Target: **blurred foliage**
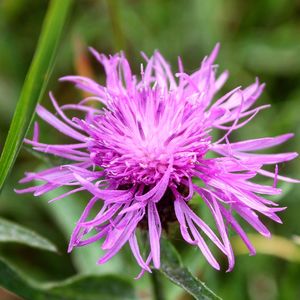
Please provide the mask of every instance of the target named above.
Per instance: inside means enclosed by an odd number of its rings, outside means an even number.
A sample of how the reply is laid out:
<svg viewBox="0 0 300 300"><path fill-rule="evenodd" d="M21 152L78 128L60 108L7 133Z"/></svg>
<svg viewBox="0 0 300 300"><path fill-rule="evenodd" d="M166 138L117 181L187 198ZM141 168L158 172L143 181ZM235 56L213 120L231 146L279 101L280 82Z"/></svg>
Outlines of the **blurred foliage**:
<svg viewBox="0 0 300 300"><path fill-rule="evenodd" d="M74 276L63 281L64 282L43 284L26 280L24 276L20 274L11 265L4 260L0 258L0 280L4 287L27 299L34 300L41 300L45 299L50 300L80 300L84 299L89 300L99 299L104 300L136 300L135 292L134 291L128 280L126 280L118 276L109 275L103 276L95 276L91 275L87 276L83 275L78 276Z"/></svg>
<svg viewBox="0 0 300 300"><path fill-rule="evenodd" d="M73 101L82 97L71 85L57 83L57 78L67 74L88 74L103 82L104 72L86 51L87 45L108 54L123 48L137 73L142 61L140 51L150 54L158 48L170 62L175 71L178 54L182 57L186 69L189 73L198 67L203 56L207 55L216 42L220 41L222 46L218 61L220 70L229 69L231 76L223 91L240 85L248 86L257 76L268 85L259 103L272 103L272 108L259 114L252 123L232 135L232 140L268 136L294 131L296 137L276 150L300 151L300 2L296 0L258 0L250 1L228 0L195 0L183 1L161 0L81 0L76 2L61 44L57 61L49 86L61 103ZM300 264L298 259L291 259L290 249L299 249L300 228L299 224L300 194L299 186L283 187L287 191L281 201L281 205L289 207L281 215L284 222L282 226L266 220L273 233L282 238L273 240L259 240L261 249L268 250L251 257L242 254L243 250L238 251L236 266L232 273L225 273L226 263L224 258L223 271L217 272L204 261L198 250L187 246L174 235L174 241L188 267L224 299L274 300L300 300ZM52 241L59 249L59 255L15 244L0 244L0 254L24 273L30 270L31 277L37 281L66 279L81 270L76 255L66 255L69 231L62 219L62 210L74 222L79 216L78 207L68 208L68 199L49 205L45 205L46 200L28 195L16 195L13 190L25 171L43 163L41 159L22 149L12 173L0 197L0 212L1 216L31 229ZM44 0L0 0L0 147L1 151L23 82L35 49L48 1ZM139 272L129 251L126 247L119 255L123 258L122 274L131 279ZM140 299L152 299L148 286L150 277L146 275L139 281L134 282ZM299 178L300 165L299 160L279 166L280 173ZM170 283L166 283L166 293L169 299L190 299L187 295ZM44 141L57 142L61 137L41 123ZM111 266L110 273L121 272ZM266 245L283 251L271 251ZM49 106L49 101L45 96L44 105ZM83 196L79 203L80 208L85 201ZM205 215L205 211L200 206L200 213ZM112 262L118 265L118 256ZM78 252L87 250L77 248ZM91 262L87 261L86 270ZM96 267L91 263L91 270Z"/></svg>

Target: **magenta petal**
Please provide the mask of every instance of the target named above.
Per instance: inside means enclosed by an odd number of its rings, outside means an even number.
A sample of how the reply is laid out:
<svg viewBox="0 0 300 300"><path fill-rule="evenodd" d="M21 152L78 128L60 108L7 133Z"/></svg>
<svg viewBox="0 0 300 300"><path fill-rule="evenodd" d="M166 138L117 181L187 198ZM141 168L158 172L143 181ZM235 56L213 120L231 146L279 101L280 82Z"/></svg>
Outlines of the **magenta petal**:
<svg viewBox="0 0 300 300"><path fill-rule="evenodd" d="M233 269L235 261L233 252L229 239L227 229L225 226L224 222L223 217L220 210L219 205L216 200L217 199L212 198L213 205L212 205L211 209L214 217L224 245L227 255L229 264L227 272L231 271Z"/></svg>
<svg viewBox="0 0 300 300"><path fill-rule="evenodd" d="M217 145L214 146L214 149L228 149L228 151L250 151L259 150L275 146L285 142L286 141L294 136L293 134L286 134L279 136L275 137L263 138L250 140L240 141L242 142L230 143L229 145L225 144L221 144Z"/></svg>
<svg viewBox="0 0 300 300"><path fill-rule="evenodd" d="M227 223L228 222L241 238L244 242L247 247L248 248L251 255L255 255L256 253L255 249L248 238L245 232L239 224L234 218L231 213L227 211L224 207L220 206L220 211L221 209L222 214L226 219Z"/></svg>
<svg viewBox="0 0 300 300"><path fill-rule="evenodd" d="M150 202L148 205L148 218L149 234L149 238L152 256L153 258L154 267L158 269L160 268L160 244L161 226L159 217L156 206L154 203Z"/></svg>
<svg viewBox="0 0 300 300"><path fill-rule="evenodd" d="M132 252L138 263L141 267L143 269L151 273L151 269L149 268L148 264L145 263L140 253L140 252L137 240L135 233L133 233L129 240L129 244L131 248Z"/></svg>
<svg viewBox="0 0 300 300"><path fill-rule="evenodd" d="M122 190L111 190L105 189L107 190L102 190L96 187L96 186L79 175L78 174L74 174L74 177L79 181L82 186L86 188L86 190L87 190L96 196L103 199L108 200L114 197L117 197L125 194L129 192Z"/></svg>
<svg viewBox="0 0 300 300"><path fill-rule="evenodd" d="M190 229L194 237L197 242L197 244L203 254L207 260L215 269L220 270L220 267L218 263L214 257L206 243L194 225L191 219L187 215L187 221Z"/></svg>
<svg viewBox="0 0 300 300"><path fill-rule="evenodd" d="M39 104L36 111L39 116L45 121L64 134L73 138L80 141L84 142L86 141L86 137L80 133L79 133L61 121Z"/></svg>
<svg viewBox="0 0 300 300"><path fill-rule="evenodd" d="M137 194L135 198L139 201L145 201L150 199L151 197L153 202L158 202L165 192L168 186L169 179L171 171L172 166L170 163L168 167L164 175L154 188L153 188L148 192L145 194L140 196L138 195Z"/></svg>
<svg viewBox="0 0 300 300"><path fill-rule="evenodd" d="M247 207L242 207L234 205L233 208L238 212L240 216L244 219L256 230L262 235L269 238L270 236L271 238L271 234L270 232L266 227L259 219L259 218L255 212L250 209L246 208Z"/></svg>
<svg viewBox="0 0 300 300"><path fill-rule="evenodd" d="M109 260L112 257L120 250L129 239L131 235L136 228L136 226L138 222L141 218L141 216L139 217L135 217L129 222L127 226L124 230L120 236L115 242L112 248L108 250L104 256L97 262L100 264L102 264Z"/></svg>
<svg viewBox="0 0 300 300"><path fill-rule="evenodd" d="M185 215L182 209L181 210L180 200L178 199L176 199L174 203L174 207L176 216L179 223L182 236L187 242L193 245L197 244L197 241L191 237L189 231L188 232L188 227L186 222Z"/></svg>

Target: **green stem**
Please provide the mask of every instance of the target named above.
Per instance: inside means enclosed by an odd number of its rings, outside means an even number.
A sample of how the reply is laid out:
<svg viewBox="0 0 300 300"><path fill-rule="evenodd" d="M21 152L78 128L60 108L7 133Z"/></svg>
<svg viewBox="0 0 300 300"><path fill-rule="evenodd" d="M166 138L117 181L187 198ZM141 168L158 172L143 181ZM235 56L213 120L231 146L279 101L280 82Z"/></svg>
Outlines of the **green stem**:
<svg viewBox="0 0 300 300"><path fill-rule="evenodd" d="M159 272L157 270L153 270L152 268L151 280L153 289L153 296L155 300L166 300L165 296L164 295L164 291L160 276Z"/></svg>

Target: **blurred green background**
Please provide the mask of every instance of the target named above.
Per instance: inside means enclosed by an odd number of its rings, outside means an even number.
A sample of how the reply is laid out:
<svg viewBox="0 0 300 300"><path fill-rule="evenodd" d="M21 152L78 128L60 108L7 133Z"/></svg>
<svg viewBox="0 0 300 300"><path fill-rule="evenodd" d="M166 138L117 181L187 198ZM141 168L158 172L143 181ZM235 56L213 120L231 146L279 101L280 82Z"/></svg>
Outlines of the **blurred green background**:
<svg viewBox="0 0 300 300"><path fill-rule="evenodd" d="M260 0L250 1L228 0L191 0L185 1L163 0L82 0L75 3L59 49L57 60L48 89L52 90L61 103L77 101L82 95L68 84L61 84L56 81L60 76L71 74L89 75L103 82L104 78L103 71L87 51L87 46L92 46L100 52L110 54L123 49L137 72L142 61L140 51L150 54L158 48L176 70L177 55L182 57L187 72L195 71L204 56L208 54L217 42L221 42L221 51L217 61L220 71L228 68L231 76L223 91L227 91L239 85L246 86L252 83L257 75L267 86L258 104L271 103L273 108L262 112L252 123L233 135L234 140L282 134L288 132L295 132L295 138L275 150L299 152L300 140L300 2L289 0ZM66 254L69 233L80 213L84 198L72 203L65 200L48 206L46 199L24 195L16 195L13 191L25 170L32 170L45 162L23 147L5 188L0 197L0 215L30 228L51 240L60 250L59 255L26 248L18 245L0 244L0 253L26 272L30 269L31 276L37 280L59 280L76 273L78 269L84 272L119 272L123 270L124 275L133 278L138 270L132 267L133 261L127 248L119 255L125 262L121 263L117 258L107 266L94 266L95 259L100 255L94 248L89 252L81 248L72 256ZM281 214L284 224L280 225L265 221L277 238L270 240L256 240L258 255L251 257L244 254L243 247L232 237L237 255L236 268L230 273L216 272L204 261L197 249L185 249L185 243L176 241L187 265L219 295L225 299L271 300L279 299L286 300L300 299L300 191L299 186L282 185L285 192L280 204L289 208ZM44 0L0 0L0 151L2 149L23 81L33 55L48 1ZM291 163L281 165L279 169L282 174L299 178L300 164L298 159ZM142 280L134 283L138 290L140 299L152 299L148 288L149 276L146 275ZM191 299L175 286L168 284L167 293L170 299ZM42 125L44 141L60 141L61 137ZM0 299L15 299L0 289ZM49 100L45 96L43 103L49 107ZM89 257L82 267L82 256Z"/></svg>

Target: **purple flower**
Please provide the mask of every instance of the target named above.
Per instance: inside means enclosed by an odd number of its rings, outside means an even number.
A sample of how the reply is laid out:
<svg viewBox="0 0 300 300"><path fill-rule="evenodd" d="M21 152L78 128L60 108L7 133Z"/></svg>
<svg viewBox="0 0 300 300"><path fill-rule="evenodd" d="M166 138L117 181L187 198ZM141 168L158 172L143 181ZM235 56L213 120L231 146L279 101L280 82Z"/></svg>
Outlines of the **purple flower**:
<svg viewBox="0 0 300 300"><path fill-rule="evenodd" d="M17 191L21 193L30 192L37 196L64 186L71 187L69 191L51 201L55 201L77 192L88 191L92 196L76 225L70 240L69 250L103 239L102 248L106 251L99 264L107 262L128 242L137 262L143 270L150 272L150 262L156 268L160 268L160 241L162 230L175 220L179 224L182 237L187 243L198 247L209 263L216 269L221 269L206 242L207 238L228 257L228 272L234 267L234 256L228 234L229 227L239 235L253 256L256 252L236 218L237 214L263 236L270 237L270 232L260 220L259 214L281 223L276 213L283 210L278 204L264 198L263 195L278 195L282 190L276 187L276 181L299 182L293 179L278 175L277 164L294 159L298 153L256 154L252 152L281 144L291 138L292 134L234 142L229 141L230 134L245 125L255 117L257 113L270 106L266 105L251 108L263 91L264 85L257 80L245 89L238 87L215 101L213 99L228 77L227 71L216 77L217 66L213 64L219 49L218 44L209 56L204 58L199 69L190 75L184 72L182 62L178 60L179 72L173 75L168 64L158 51L150 59L144 55L146 67L141 66L141 79L133 75L128 62L122 53L108 57L91 49L94 56L104 67L106 74L106 86L101 85L88 78L77 76L62 77L60 81L70 81L80 89L93 95L76 104L59 106L51 93L50 98L56 111L56 116L41 106L36 107L38 116L75 142L69 144L53 145L38 142L38 127L36 126L33 140L26 140L35 150L68 159L69 163L35 173L29 173L19 182L27 183L37 179L42 184ZM216 230L211 229L192 209L189 203L195 194L201 195L201 206L207 206L215 223ZM150 252L147 258L143 258L140 252L137 236L138 228L148 229ZM275 179L273 185L263 185L250 181L258 174ZM96 216L88 217L96 202L104 204ZM210 133L216 129L222 130L222 138L215 140ZM84 117L69 118L70 111L82 113ZM264 165L274 165L274 173L263 169ZM93 100L97 105L90 105Z"/></svg>

